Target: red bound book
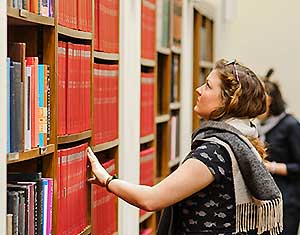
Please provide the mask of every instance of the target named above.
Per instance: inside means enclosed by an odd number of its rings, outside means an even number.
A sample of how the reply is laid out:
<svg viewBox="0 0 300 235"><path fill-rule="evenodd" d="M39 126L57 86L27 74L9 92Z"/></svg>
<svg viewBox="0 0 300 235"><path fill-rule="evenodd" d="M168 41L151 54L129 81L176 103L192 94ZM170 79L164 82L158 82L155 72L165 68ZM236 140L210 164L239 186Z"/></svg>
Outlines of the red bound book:
<svg viewBox="0 0 300 235"><path fill-rule="evenodd" d="M153 147L151 147L140 152L140 184L144 185L153 186L154 184L154 152L155 152ZM144 215L146 212L147 211L141 210L140 211L140 216Z"/></svg>
<svg viewBox="0 0 300 235"><path fill-rule="evenodd" d="M93 95L92 93L93 99L93 111L94 109L93 116L93 120L92 127L93 125L93 130L92 135L93 133L92 140L92 144L94 147L97 143L98 133L98 128L96 124L97 124L96 120L97 116L97 108L98 102L97 98L98 92L98 81L99 79L97 74L98 74L97 64L95 63L93 63Z"/></svg>
<svg viewBox="0 0 300 235"><path fill-rule="evenodd" d="M83 4L82 0L76 0L77 8L77 26L78 30L83 31L84 31L83 22L83 16L84 18L83 11L83 6L82 2Z"/></svg>
<svg viewBox="0 0 300 235"><path fill-rule="evenodd" d="M107 134L107 142L112 140L113 138L113 134L112 136L113 130L113 124L112 120L114 119L113 110L113 81L115 76L114 65L109 65L109 69L108 84L108 100L107 98L108 106L108 120L107 125L108 129Z"/></svg>
<svg viewBox="0 0 300 235"><path fill-rule="evenodd" d="M119 91L118 87L119 75L119 67L117 64L115 67L117 73L114 79L114 97L115 101L114 106L114 134L113 138L116 139L118 139L118 96Z"/></svg>
<svg viewBox="0 0 300 235"><path fill-rule="evenodd" d="M145 32L146 25L146 21L145 16L146 18L145 14L146 8L143 2L142 1L141 18L142 16L141 23L141 57L144 58L145 58L146 44L145 46L146 34L145 35L146 31Z"/></svg>
<svg viewBox="0 0 300 235"><path fill-rule="evenodd" d="M95 0L94 3L94 15L95 19L94 26L94 47L95 51L99 51L99 14L100 16L99 7L99 0Z"/></svg>
<svg viewBox="0 0 300 235"><path fill-rule="evenodd" d="M65 106L65 79L64 75L65 71L65 56L66 50L64 42L60 41L58 41L58 83L57 88L58 92L58 135L60 136L64 135L66 130L65 125L66 124L65 119L65 114L64 112L66 107Z"/></svg>
<svg viewBox="0 0 300 235"><path fill-rule="evenodd" d="M61 183L62 181L61 176L62 178L61 171L61 162L62 154L61 150L58 150L57 159L56 183L57 201L57 212L56 216L57 220L56 227L57 225L57 235L62 234L62 217L63 219L61 212L62 214L62 188Z"/></svg>
<svg viewBox="0 0 300 235"><path fill-rule="evenodd" d="M113 52L118 53L119 51L119 2L120 1L116 0L114 2L115 15L114 16L114 45Z"/></svg>
<svg viewBox="0 0 300 235"><path fill-rule="evenodd" d="M105 23L108 22L106 16L106 10L105 12L106 7L105 2L106 4L106 0L99 0L99 51L105 51L104 44L105 44L106 36L106 30Z"/></svg>
<svg viewBox="0 0 300 235"><path fill-rule="evenodd" d="M67 109L67 134L73 134L75 133L74 126L74 120L75 116L73 108L74 100L74 84L75 80L74 75L74 47L72 43L68 41L67 46L67 95L67 101L66 105Z"/></svg>
<svg viewBox="0 0 300 235"><path fill-rule="evenodd" d="M87 30L88 32L92 32L92 9L93 11L92 6L92 0L89 0L88 3L88 9L86 14L87 20Z"/></svg>
<svg viewBox="0 0 300 235"><path fill-rule="evenodd" d="M149 103L148 110L148 118L149 116L148 122L148 126L149 134L153 134L154 132L154 118L155 120L154 111L154 73L149 73L148 75L149 83L148 100L149 100L148 105Z"/></svg>
<svg viewBox="0 0 300 235"><path fill-rule="evenodd" d="M82 71L81 72L80 61L80 44L74 44L74 67L75 71L74 75L75 80L74 87L74 95L73 99L74 99L73 107L75 115L74 122L75 129L75 133L80 133L81 131L82 133L80 116L82 112L82 105L83 99L81 99L80 94L80 79Z"/></svg>
<svg viewBox="0 0 300 235"><path fill-rule="evenodd" d="M150 21L149 25L150 35L148 35L152 38L150 38L149 55L150 59L155 59L155 45L156 39L155 41L156 27L156 17L155 0L154 3L153 2L152 7L149 14L150 14L150 16L149 21Z"/></svg>
<svg viewBox="0 0 300 235"><path fill-rule="evenodd" d="M86 122L86 128L84 128L88 130L91 129L91 90L90 92L91 86L91 46L89 45L85 45L86 49L86 71L86 77L85 96L85 100L86 106L85 104L86 110L85 114Z"/></svg>
<svg viewBox="0 0 300 235"><path fill-rule="evenodd" d="M34 148L39 145L38 144L38 57L26 57L26 66L31 66L31 74L32 72L31 81L30 95L31 111L31 147Z"/></svg>
<svg viewBox="0 0 300 235"><path fill-rule="evenodd" d="M61 224L60 222L62 234L67 234L68 226L69 225L68 222L67 217L68 219L68 210L67 206L68 200L67 196L68 178L68 161L67 163L68 157L68 150L66 149L62 149L64 150L60 150L61 154Z"/></svg>
<svg viewBox="0 0 300 235"><path fill-rule="evenodd" d="M146 80L145 73L141 73L141 91L140 112L140 135L141 137L145 136L146 122L145 123L146 115L145 111L146 112L145 108L146 102L146 96L145 98L146 92Z"/></svg>

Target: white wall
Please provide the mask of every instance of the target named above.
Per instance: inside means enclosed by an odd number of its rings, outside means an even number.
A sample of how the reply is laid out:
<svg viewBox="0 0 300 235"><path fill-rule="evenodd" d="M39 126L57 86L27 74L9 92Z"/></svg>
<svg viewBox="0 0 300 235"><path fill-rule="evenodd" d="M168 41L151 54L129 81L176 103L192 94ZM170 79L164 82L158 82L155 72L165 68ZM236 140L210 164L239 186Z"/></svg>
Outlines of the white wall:
<svg viewBox="0 0 300 235"><path fill-rule="evenodd" d="M264 75L271 66L275 69L274 77L281 85L283 95L288 105L288 110L300 117L300 107L299 103L300 97L300 75L299 71L300 65L300 26L299 28L300 16L299 12L300 6L300 0L287 0L283 1L277 0L265 0L261 1L257 0L235 0L236 4L235 18L230 22L225 22L224 17L223 5L227 0L210 0L211 3L216 6L217 14L216 18L215 39L215 58L236 58L246 65L251 67L258 75Z"/></svg>

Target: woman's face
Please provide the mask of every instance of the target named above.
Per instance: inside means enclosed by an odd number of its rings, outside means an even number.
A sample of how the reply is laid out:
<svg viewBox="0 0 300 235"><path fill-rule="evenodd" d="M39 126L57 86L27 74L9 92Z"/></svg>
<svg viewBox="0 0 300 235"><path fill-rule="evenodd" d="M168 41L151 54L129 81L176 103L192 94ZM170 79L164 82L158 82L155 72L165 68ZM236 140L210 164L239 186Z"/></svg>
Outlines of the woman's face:
<svg viewBox="0 0 300 235"><path fill-rule="evenodd" d="M196 92L198 96L196 105L194 107L194 111L201 117L207 120L209 119L211 113L223 105L223 102L221 94L221 81L219 77L219 73L217 70L213 70L208 76L206 80L206 83L196 89Z"/></svg>

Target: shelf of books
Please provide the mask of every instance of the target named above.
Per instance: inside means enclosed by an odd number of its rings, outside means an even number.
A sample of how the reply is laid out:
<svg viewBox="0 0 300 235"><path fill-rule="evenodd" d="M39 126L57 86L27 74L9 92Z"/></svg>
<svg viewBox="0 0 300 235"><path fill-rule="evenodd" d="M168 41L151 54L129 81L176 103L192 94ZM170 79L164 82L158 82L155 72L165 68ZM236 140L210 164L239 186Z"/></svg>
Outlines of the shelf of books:
<svg viewBox="0 0 300 235"><path fill-rule="evenodd" d="M141 3L141 83L140 90L141 94L140 107L140 184L153 186L155 182L156 159L155 150L156 149L155 142L156 137L155 118L155 101L156 63L155 48L156 14L156 0L142 0ZM156 227L156 218L155 213L142 210L140 210L140 234L154 234Z"/></svg>
<svg viewBox="0 0 300 235"><path fill-rule="evenodd" d="M117 234L118 215L117 198L103 188L85 183L88 175L86 148L91 146L97 157L110 174L118 173L118 162L119 140L118 132L119 114L119 0L66 0L30 1L8 0L8 57L7 61L9 101L8 123L7 188L7 217L13 234L95 234ZM182 0L141 0L141 49L140 156L140 184L152 185L165 177L179 165L180 75L181 45L181 16ZM158 213L153 213L140 210L140 235L155 234ZM198 59L198 63L209 66L210 59L202 60Z"/></svg>
<svg viewBox="0 0 300 235"><path fill-rule="evenodd" d="M93 77L92 86L93 90L92 101L92 138L91 145L98 158L108 172L112 175L118 172L118 148L119 144L118 135L118 124L119 116L118 112L119 108L118 102L119 92L119 0L94 0L94 19L93 54ZM117 198L114 194L107 192L105 188L101 188L92 184L91 195L91 216L92 234L96 235L107 234L117 234L118 230L118 219Z"/></svg>
<svg viewBox="0 0 300 235"><path fill-rule="evenodd" d="M194 57L193 68L193 90L204 83L207 76L213 68L213 27L214 23L212 17L208 15L201 11L201 7L200 7L194 9L194 52L193 59ZM194 113L193 118L193 129L199 127L199 119ZM196 94L193 99L193 104L196 105Z"/></svg>
<svg viewBox="0 0 300 235"><path fill-rule="evenodd" d="M7 180L7 209L9 225L13 234L111 234L117 233L117 202L116 197L96 187L87 184L87 160L86 149L90 145L100 160L110 173L117 172L118 140L118 63L119 1L83 0L56 1L52 0L44 1L33 0L29 1L7 1L8 31L8 60L7 58L9 100L8 127Z"/></svg>

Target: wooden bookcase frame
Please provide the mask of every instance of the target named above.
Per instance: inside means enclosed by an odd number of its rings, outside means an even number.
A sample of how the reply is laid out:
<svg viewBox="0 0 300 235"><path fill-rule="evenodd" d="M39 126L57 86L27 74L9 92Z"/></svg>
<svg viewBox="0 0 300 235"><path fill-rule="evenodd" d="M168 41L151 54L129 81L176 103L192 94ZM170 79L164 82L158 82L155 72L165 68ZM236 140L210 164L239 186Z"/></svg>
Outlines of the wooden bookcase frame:
<svg viewBox="0 0 300 235"><path fill-rule="evenodd" d="M213 68L213 60L214 62L213 55L214 51L213 44L213 32L214 22L211 16L201 12L201 7L194 7L194 33L193 44L194 48L193 59L193 91L199 86L203 84L204 80L208 74ZM193 130L199 127L199 118L193 111ZM193 107L196 103L197 95L193 92ZM202 36L206 37L204 41L205 45L201 45ZM204 54L205 58L201 58L202 50L206 50ZM204 30L206 31L206 35L202 35ZM201 81L200 80L200 74L202 74ZM204 29L201 34L201 28Z"/></svg>

